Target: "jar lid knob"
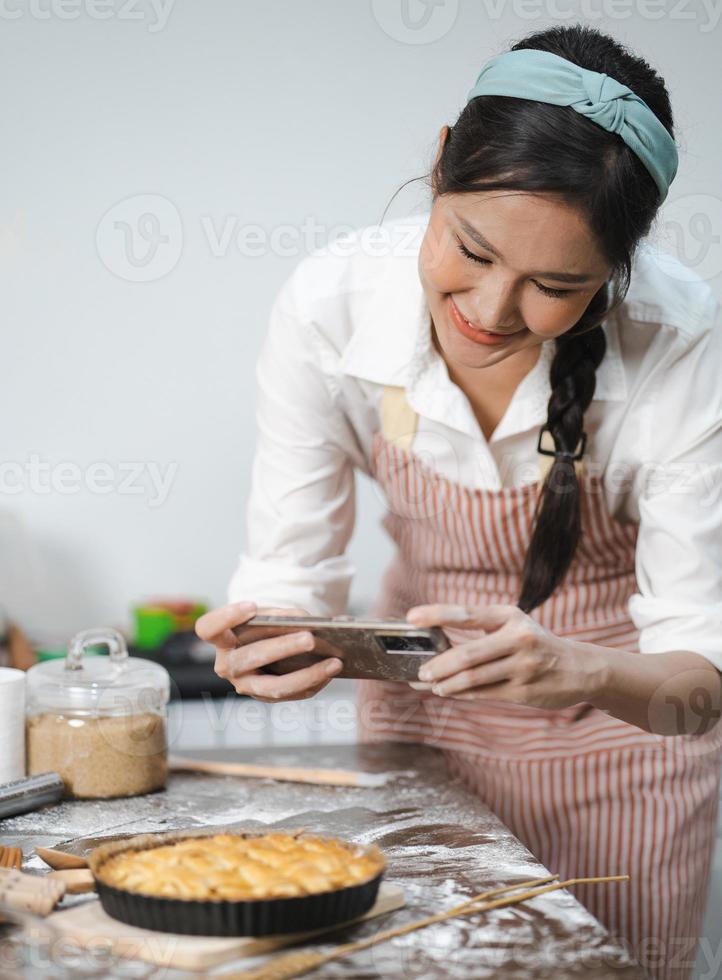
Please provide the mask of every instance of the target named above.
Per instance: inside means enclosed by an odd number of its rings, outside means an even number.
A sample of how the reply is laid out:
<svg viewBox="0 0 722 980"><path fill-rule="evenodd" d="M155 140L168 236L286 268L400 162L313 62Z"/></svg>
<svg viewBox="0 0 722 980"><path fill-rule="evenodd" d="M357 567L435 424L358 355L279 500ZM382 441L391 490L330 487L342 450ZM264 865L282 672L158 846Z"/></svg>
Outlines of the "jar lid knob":
<svg viewBox="0 0 722 980"><path fill-rule="evenodd" d="M80 670L83 666L83 656L86 648L98 644L108 645L110 661L119 666L128 659L128 652L125 639L119 631L108 627L100 627L82 631L74 635L70 642L65 666L66 670Z"/></svg>

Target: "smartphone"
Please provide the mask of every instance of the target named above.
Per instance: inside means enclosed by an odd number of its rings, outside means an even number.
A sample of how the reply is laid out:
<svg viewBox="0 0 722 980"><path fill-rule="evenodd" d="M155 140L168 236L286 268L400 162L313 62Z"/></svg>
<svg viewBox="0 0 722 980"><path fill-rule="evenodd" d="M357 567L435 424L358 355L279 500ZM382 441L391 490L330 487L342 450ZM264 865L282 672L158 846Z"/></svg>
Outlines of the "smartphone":
<svg viewBox="0 0 722 980"><path fill-rule="evenodd" d="M422 628L413 626L403 619L367 619L342 616L329 618L319 617L267 615L259 614L232 629L241 646L266 638L304 630L310 631L315 637L314 650L295 654L260 668L265 672L278 675L306 667L328 657L338 657L343 663L343 668L336 677L401 681L417 681L419 669L425 661L450 647L450 642L440 627Z"/></svg>

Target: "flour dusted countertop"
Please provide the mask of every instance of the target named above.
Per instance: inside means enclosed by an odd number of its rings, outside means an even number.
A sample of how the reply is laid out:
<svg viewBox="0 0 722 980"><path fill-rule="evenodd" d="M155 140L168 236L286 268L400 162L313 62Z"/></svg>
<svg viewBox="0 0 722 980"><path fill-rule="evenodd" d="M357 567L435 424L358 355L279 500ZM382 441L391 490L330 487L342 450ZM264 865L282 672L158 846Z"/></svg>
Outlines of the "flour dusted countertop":
<svg viewBox="0 0 722 980"><path fill-rule="evenodd" d="M432 748L394 743L372 745L283 748L204 752L206 758L296 766L353 769L396 774L383 785L375 788L328 787L185 773L172 773L167 790L126 800L66 802L0 822L0 840L24 848L26 870L45 868L32 851L35 846L71 845L75 853L84 853L89 846L80 839L242 822L250 826L301 827L379 845L389 861L387 880L403 885L407 906L383 919L358 926L351 932L355 937L447 908L488 887L544 876L546 871L500 821L457 780L448 778L442 755ZM641 980L644 974L598 922L566 891L540 897L518 908L502 909L473 920L457 919L431 927L321 968L312 977L364 978L396 976L466 978L568 978ZM181 974L163 970L154 975L168 980ZM334 944L352 934L334 933ZM88 901L78 895L70 901Z"/></svg>

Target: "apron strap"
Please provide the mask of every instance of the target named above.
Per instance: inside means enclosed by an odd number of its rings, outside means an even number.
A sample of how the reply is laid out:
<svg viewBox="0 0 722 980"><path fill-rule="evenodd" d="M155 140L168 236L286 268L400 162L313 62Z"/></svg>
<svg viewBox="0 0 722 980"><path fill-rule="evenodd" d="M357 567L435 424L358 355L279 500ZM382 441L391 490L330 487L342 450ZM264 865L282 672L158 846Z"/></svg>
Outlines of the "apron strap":
<svg viewBox="0 0 722 980"><path fill-rule="evenodd" d="M407 402L404 386L397 386L385 385L381 397L380 409L382 434L386 440L399 448L408 450L412 443L417 429L419 416Z"/></svg>

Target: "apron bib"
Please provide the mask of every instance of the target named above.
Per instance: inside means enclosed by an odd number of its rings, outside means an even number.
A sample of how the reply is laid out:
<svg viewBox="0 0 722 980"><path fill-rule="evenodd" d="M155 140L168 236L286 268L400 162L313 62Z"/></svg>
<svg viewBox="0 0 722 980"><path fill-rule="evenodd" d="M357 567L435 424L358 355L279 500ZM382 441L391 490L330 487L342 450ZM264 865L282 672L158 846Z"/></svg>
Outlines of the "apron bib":
<svg viewBox="0 0 722 980"><path fill-rule="evenodd" d="M487 700L457 701L393 682L358 681L359 739L366 741L393 740L425 743L442 749L451 773L464 780L546 866L564 878L628 873L632 881L611 886L576 886L573 893L618 938L627 942L652 978L681 980L689 975L703 917L716 822L720 777L720 722L709 735L668 737L650 734L584 703L555 711ZM409 434L415 426L404 399L387 390L382 405L383 430L373 437L371 472L385 492L388 508L382 523L398 548L384 574L372 616L404 618L410 606L433 602L473 605L517 602L540 482L495 490L469 488L437 474L411 453ZM635 569L636 524L619 522L606 510L601 477L580 471L582 535L568 574L552 596L529 615L556 634L638 653L639 634L627 612L628 597L636 590ZM455 644L474 637L481 631L447 631ZM396 437L400 419L404 437Z"/></svg>

